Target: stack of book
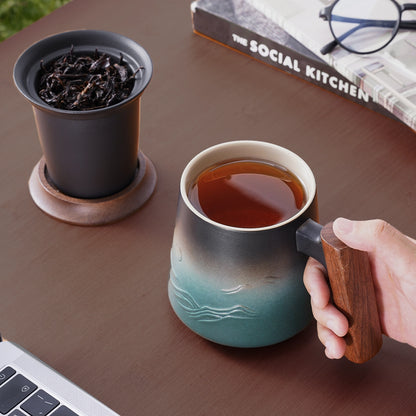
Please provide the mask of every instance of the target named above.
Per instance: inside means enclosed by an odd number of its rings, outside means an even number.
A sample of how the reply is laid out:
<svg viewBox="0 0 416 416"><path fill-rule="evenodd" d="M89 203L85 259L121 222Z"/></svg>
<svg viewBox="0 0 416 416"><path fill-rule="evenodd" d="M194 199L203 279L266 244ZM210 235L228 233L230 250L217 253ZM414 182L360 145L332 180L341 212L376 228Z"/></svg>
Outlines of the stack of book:
<svg viewBox="0 0 416 416"><path fill-rule="evenodd" d="M408 56L412 38L416 33L406 32L397 36L392 44L375 54L367 55L356 55L339 48L327 55L321 55L319 51L322 46L333 39L327 23L319 19L319 10L328 4L328 0L196 0L191 5L192 18L194 32L310 82L371 109L401 121L416 130L416 74L410 66L415 64ZM414 43L416 49L416 39Z"/></svg>

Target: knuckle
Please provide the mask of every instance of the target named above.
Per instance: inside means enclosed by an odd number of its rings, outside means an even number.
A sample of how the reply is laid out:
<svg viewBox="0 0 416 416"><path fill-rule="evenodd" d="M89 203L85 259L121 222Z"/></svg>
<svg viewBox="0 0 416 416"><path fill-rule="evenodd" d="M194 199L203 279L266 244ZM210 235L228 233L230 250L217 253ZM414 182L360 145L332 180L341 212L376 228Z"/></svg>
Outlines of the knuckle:
<svg viewBox="0 0 416 416"><path fill-rule="evenodd" d="M380 238L385 235L390 233L390 226L385 220L377 219L378 220L374 220L373 227L373 231L374 235L376 238Z"/></svg>

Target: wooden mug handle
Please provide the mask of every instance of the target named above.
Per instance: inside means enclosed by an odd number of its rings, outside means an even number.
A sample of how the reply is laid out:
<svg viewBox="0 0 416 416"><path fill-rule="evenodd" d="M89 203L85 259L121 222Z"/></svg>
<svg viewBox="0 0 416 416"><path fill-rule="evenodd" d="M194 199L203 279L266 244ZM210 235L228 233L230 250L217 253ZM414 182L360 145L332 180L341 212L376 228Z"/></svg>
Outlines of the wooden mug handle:
<svg viewBox="0 0 416 416"><path fill-rule="evenodd" d="M345 338L347 344L345 356L351 361L357 363L362 363L372 358L380 349L382 345L382 336L370 264L367 252L356 250L347 246L335 236L331 222L323 227L321 231L321 239L334 305L347 317L349 324L349 331Z"/></svg>

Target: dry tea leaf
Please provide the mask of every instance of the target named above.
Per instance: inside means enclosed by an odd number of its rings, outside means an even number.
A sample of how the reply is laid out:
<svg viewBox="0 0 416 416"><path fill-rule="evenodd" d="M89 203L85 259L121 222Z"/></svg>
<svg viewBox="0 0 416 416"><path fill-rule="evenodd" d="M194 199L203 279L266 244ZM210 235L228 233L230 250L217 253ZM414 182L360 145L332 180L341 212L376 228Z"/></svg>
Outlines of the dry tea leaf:
<svg viewBox="0 0 416 416"><path fill-rule="evenodd" d="M120 59L116 63L110 55L101 54L96 50L93 56L75 54L73 46L68 53L47 64L41 63L41 77L38 92L43 101L56 108L67 110L83 111L107 107L120 102L129 96L133 88L136 75L143 67L133 74L120 53Z"/></svg>

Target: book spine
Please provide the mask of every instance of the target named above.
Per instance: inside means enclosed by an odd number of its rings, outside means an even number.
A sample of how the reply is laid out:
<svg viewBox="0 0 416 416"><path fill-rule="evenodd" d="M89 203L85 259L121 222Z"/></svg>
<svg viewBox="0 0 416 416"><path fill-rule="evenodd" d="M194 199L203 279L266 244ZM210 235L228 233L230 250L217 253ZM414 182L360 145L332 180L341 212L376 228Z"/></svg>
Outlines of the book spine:
<svg viewBox="0 0 416 416"><path fill-rule="evenodd" d="M339 95L368 108L390 117L395 118L391 113L381 106L373 101L370 95L352 83L323 61L313 59L265 37L220 16L198 7L197 2L191 7L193 28L194 32L249 56L283 71L296 76L309 82Z"/></svg>

